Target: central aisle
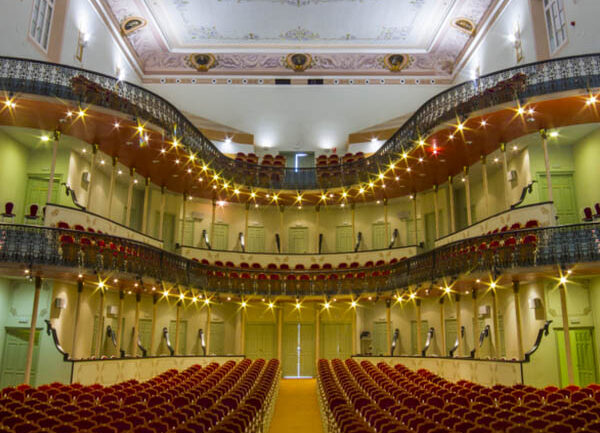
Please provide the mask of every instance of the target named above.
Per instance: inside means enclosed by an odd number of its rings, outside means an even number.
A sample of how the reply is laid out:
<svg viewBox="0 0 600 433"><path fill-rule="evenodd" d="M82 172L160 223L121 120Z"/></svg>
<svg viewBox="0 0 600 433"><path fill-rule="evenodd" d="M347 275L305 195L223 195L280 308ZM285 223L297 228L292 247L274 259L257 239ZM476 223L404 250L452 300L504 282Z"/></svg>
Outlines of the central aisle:
<svg viewBox="0 0 600 433"><path fill-rule="evenodd" d="M273 417L270 428L270 433L322 433L322 428L319 408L317 398L317 384L316 379L282 379Z"/></svg>

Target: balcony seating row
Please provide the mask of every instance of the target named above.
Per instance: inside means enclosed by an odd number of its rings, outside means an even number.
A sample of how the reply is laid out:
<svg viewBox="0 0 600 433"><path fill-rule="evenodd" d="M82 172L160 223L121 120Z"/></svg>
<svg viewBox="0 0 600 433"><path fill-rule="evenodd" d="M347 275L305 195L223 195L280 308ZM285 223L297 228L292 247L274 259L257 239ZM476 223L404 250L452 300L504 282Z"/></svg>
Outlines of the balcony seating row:
<svg viewBox="0 0 600 433"><path fill-rule="evenodd" d="M492 230L487 232L487 235L502 233L509 231L515 231L525 229L531 229L539 227L540 225L538 220L533 219L528 221L524 224L517 222L513 224L509 227L508 225L504 225L503 227Z"/></svg>
<svg viewBox="0 0 600 433"><path fill-rule="evenodd" d="M25 215L24 214L25 222L30 223L35 223L40 219L40 215L38 213L40 207L36 204L31 204L29 210L29 214ZM16 215L14 212L14 202L5 202L5 211L1 214L3 221L9 220L10 222L14 222Z"/></svg>
<svg viewBox="0 0 600 433"><path fill-rule="evenodd" d="M385 266L386 264L393 265L399 261L406 260L406 257L402 257L401 259L393 258L387 263L383 260L374 261L370 260L366 262L361 266L359 262L352 262L349 264L344 262L340 263L335 269L330 263L325 263L321 265L317 263L312 264L307 268L312 271L320 270L347 269L368 268ZM285 263L281 263L278 267L275 263L269 263L266 268L263 268L262 264L256 263L249 264L246 262L241 262L237 267L233 262L229 261L224 262L217 260L212 265L218 267L229 268L238 268L239 270L250 269L255 270L255 271L264 269L275 271L279 270L286 271L291 269L289 265ZM307 269L304 264L296 264L293 269L297 271ZM211 265L211 263L206 259L198 260L196 257L191 260L198 261L205 265Z"/></svg>
<svg viewBox="0 0 600 433"><path fill-rule="evenodd" d="M90 233L95 233L102 234L104 233L100 230L95 229L91 227L85 228L81 225L80 224L76 224L72 227L66 222L63 221L59 221L56 226L57 228L66 229L71 229L84 232L86 231Z"/></svg>
<svg viewBox="0 0 600 433"><path fill-rule="evenodd" d="M583 221L587 222L591 222L595 220L596 219L600 219L600 203L596 203L594 206L595 211L595 215L593 212L591 207L588 207L584 208L584 216Z"/></svg>
<svg viewBox="0 0 600 433"><path fill-rule="evenodd" d="M229 361L220 366L214 362L203 368L197 365L180 372L169 370L145 382L131 380L107 387L99 385L83 386L79 384L64 385L58 383L32 388L26 385L0 390L0 432L25 433L35 432L66 433L86 432L101 433L131 432L136 433L192 433L196 432L245 433L262 431L265 414L276 389L279 371L279 363L276 359L266 362L261 359L253 361L246 359L237 363Z"/></svg>
<svg viewBox="0 0 600 433"><path fill-rule="evenodd" d="M366 158L363 152L358 152L356 153L346 153L341 159L337 154L325 155L319 155L316 160L316 164L317 168L322 167L334 165L339 165L340 161L344 164L353 162L359 160Z"/></svg>
<svg viewBox="0 0 600 433"><path fill-rule="evenodd" d="M362 362L333 360L330 366L328 361L321 360L318 365L319 388L324 415L331 431L342 433L448 433L452 432L465 433L532 433L542 431L546 433L566 433L600 431L600 385L590 385L584 388L569 386L563 389L551 386L541 389L519 384L511 386L499 385L488 387L463 380L453 383L424 369L414 372L402 365L390 366L382 362L375 366L367 360Z"/></svg>
<svg viewBox="0 0 600 433"><path fill-rule="evenodd" d="M260 165L285 167L286 159L283 155L278 155L280 154L274 156L270 154L265 154L262 159ZM242 152L237 152L235 159L236 161L245 162L253 164L259 164L259 158L256 154L252 153L246 154Z"/></svg>

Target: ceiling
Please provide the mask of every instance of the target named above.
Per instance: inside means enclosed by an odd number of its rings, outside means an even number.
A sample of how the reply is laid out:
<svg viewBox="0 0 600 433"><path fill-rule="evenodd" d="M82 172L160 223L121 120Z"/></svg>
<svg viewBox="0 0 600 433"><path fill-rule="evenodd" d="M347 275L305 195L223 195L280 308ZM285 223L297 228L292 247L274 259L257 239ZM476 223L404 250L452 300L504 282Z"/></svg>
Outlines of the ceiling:
<svg viewBox="0 0 600 433"><path fill-rule="evenodd" d="M101 3L108 19L122 29L121 36L146 76L159 75L189 75L207 73L197 70L190 57L196 54L213 55L215 62L207 71L212 75L292 75L297 73L322 76L350 74L355 75L420 75L449 78L477 32L486 25L491 10L504 0L201 0L95 0ZM286 61L286 56L295 53L308 54L310 61L306 69L298 72ZM387 54L400 54L409 61L399 71L391 72L384 59ZM123 29L122 25L133 17L140 18L141 27ZM474 26L472 33L456 25L456 19L469 20Z"/></svg>

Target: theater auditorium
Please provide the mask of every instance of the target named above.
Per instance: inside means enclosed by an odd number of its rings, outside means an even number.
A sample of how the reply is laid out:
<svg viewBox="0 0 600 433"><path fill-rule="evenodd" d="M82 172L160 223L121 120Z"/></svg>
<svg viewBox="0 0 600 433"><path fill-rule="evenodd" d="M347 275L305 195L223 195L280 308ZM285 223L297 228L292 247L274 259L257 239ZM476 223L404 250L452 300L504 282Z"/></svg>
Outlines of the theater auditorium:
<svg viewBox="0 0 600 433"><path fill-rule="evenodd" d="M0 433L600 433L600 0L0 0Z"/></svg>

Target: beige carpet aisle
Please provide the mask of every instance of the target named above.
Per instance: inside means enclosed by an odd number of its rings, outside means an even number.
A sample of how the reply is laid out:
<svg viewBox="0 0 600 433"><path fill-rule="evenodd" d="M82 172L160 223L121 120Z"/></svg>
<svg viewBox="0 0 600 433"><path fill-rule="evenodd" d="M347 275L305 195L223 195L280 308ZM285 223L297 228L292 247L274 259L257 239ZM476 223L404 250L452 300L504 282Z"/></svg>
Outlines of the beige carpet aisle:
<svg viewBox="0 0 600 433"><path fill-rule="evenodd" d="M270 428L270 433L322 433L322 428L317 398L317 386L316 379L282 379L273 417Z"/></svg>

